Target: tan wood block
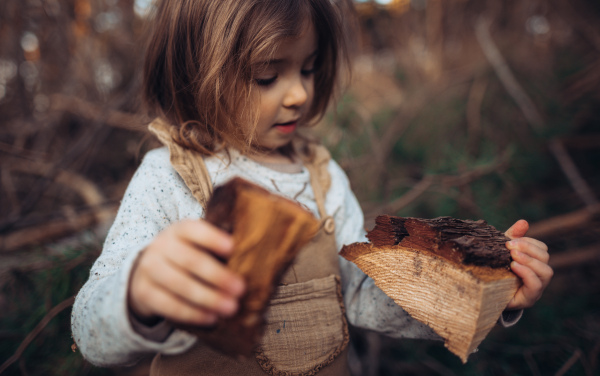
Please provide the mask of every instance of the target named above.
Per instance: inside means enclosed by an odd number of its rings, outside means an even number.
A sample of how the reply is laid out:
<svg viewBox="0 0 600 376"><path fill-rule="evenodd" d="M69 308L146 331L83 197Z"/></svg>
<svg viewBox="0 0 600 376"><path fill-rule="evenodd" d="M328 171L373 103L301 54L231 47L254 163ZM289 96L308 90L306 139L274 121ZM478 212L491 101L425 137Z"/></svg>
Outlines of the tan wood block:
<svg viewBox="0 0 600 376"><path fill-rule="evenodd" d="M341 255L355 264L374 280L375 284L415 319L429 326L445 340L445 346L465 363L470 355L482 341L496 323L501 314L514 295L521 283L519 278L508 269L466 265L450 261L425 250L418 250L395 245L378 247L368 243L355 243L342 248Z"/></svg>

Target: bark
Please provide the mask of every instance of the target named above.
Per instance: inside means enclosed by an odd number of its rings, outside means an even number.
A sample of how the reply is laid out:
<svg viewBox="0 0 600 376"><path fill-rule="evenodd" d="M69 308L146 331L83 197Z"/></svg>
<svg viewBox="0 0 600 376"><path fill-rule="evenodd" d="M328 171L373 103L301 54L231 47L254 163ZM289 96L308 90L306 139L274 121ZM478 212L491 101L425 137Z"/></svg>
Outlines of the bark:
<svg viewBox="0 0 600 376"><path fill-rule="evenodd" d="M383 215L376 218L376 227L366 235L374 245L380 247L398 245L408 248L429 251L451 261L468 265L485 266L496 268L509 268L511 260L510 254L505 244L509 239L505 235L483 220L474 221L470 220L462 220L449 217L440 217L433 219L406 218Z"/></svg>

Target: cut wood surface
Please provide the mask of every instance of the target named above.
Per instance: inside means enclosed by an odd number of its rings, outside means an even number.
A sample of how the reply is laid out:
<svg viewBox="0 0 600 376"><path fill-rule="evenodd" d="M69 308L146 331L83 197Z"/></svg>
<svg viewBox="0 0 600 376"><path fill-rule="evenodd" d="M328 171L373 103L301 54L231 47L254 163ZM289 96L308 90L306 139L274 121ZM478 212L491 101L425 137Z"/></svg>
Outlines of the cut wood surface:
<svg viewBox="0 0 600 376"><path fill-rule="evenodd" d="M355 264L374 280L376 285L380 288L415 319L429 326L444 339L447 348L465 362L493 327L520 285L520 280L507 267L497 267L504 263L491 260L489 256L489 242L480 242L477 238L483 233L489 233L494 240L502 239L495 229L481 221L461 221L446 217L429 220L384 216L377 219L378 226L367 235L372 243L356 243L343 247L341 255ZM477 261L487 260L496 267L468 264L464 264L466 251L477 254L477 249L474 245L478 243L486 256ZM453 253L438 251L447 246L447 241L463 237L460 242L451 242ZM407 239L416 235L416 241L402 243ZM467 233L467 228L472 228L473 237ZM461 233L459 237L446 236ZM448 230L455 225L458 230ZM502 252L498 252L502 260Z"/></svg>
<svg viewBox="0 0 600 376"><path fill-rule="evenodd" d="M242 179L237 178L216 189L207 206L206 220L232 234L234 242L234 253L227 262L227 266L245 279L247 291L240 303L240 310L233 318L220 319L214 328L208 330L189 326L184 328L199 336L201 340L218 350L230 355L250 356L262 334L264 325L264 315L271 297L279 280L291 263L302 246L310 240L318 231L319 223L312 214L293 201L270 193L266 190Z"/></svg>

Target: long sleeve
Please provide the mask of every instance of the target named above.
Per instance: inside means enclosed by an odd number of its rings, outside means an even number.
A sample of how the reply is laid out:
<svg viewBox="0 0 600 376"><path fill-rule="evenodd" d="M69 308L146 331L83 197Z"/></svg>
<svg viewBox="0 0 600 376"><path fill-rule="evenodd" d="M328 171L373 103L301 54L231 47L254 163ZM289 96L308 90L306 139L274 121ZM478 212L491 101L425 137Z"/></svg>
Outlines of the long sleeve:
<svg viewBox="0 0 600 376"><path fill-rule="evenodd" d="M374 281L363 272L354 264L339 256L344 300L348 320L354 326L371 330L396 338L441 339L432 329L415 320L375 285ZM348 244L367 241L365 234L363 213L357 200L351 190L349 182L345 174L337 164L332 161L329 170L332 177L332 188L328 194L327 201L335 211L333 213L336 223L336 238L339 251L343 245Z"/></svg>
<svg viewBox="0 0 600 376"><path fill-rule="evenodd" d="M160 149L148 154L129 185L114 223L106 239L102 253L93 266L90 272L90 277L77 296L72 312L72 331L74 339L84 357L94 364L101 366L110 366L132 364L146 353L175 353L184 351L195 343L195 338L186 332L175 330L162 342L153 342L142 336L133 329L128 315L127 298L127 290L131 269L138 255L160 231L172 223L185 218L201 217L202 209L190 195L188 190L181 187L183 183L168 163L168 153L165 159L165 150ZM185 212L180 208L188 208Z"/></svg>

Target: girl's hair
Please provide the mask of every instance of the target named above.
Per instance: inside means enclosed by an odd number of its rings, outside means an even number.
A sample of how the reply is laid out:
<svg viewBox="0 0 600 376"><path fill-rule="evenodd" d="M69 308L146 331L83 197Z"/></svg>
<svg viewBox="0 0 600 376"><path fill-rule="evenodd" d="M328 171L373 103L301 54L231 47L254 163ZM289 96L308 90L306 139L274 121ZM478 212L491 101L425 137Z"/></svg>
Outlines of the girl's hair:
<svg viewBox="0 0 600 376"><path fill-rule="evenodd" d="M258 63L269 59L282 39L301 35L307 20L312 21L318 37L318 51L314 81L314 97L306 121L317 120L323 115L334 92L336 80L342 66L349 61L347 38L342 20L345 13L352 10L351 0L158 0L159 4L151 21L153 29L146 52L143 89L146 103L158 115L174 126L172 136L177 143L207 155L229 146L244 150L250 146L258 115L256 107L250 100L256 87L252 81L260 67Z"/></svg>

